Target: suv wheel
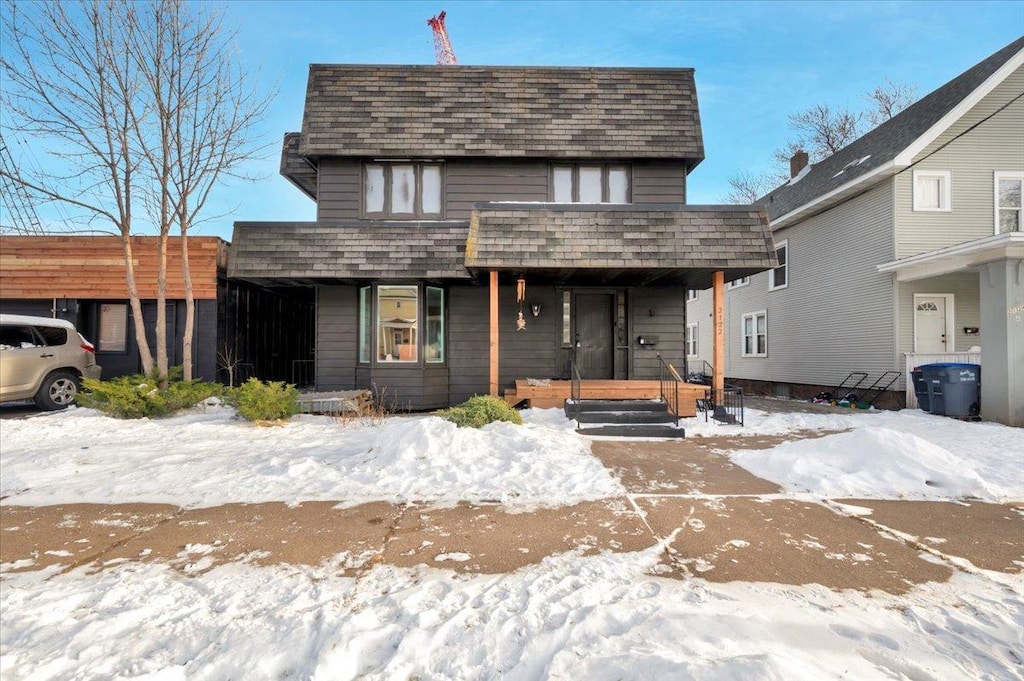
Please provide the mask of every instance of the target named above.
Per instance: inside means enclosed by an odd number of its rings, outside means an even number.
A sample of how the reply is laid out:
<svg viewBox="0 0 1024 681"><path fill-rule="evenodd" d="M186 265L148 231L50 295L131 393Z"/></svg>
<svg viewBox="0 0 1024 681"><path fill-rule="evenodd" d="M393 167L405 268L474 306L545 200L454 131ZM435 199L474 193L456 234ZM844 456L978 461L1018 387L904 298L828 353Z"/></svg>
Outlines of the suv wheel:
<svg viewBox="0 0 1024 681"><path fill-rule="evenodd" d="M49 411L63 409L73 404L75 396L79 388L79 378L69 371L55 371L48 375L44 380L35 396L35 403L40 409Z"/></svg>

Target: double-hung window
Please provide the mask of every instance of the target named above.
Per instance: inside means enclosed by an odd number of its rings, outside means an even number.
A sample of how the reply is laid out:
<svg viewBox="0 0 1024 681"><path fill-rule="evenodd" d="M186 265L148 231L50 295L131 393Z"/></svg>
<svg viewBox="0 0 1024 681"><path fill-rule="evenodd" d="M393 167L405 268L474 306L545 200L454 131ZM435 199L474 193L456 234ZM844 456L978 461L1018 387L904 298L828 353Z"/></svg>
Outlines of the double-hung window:
<svg viewBox="0 0 1024 681"><path fill-rule="evenodd" d="M1018 172L995 172L995 234L1024 231L1024 202L1022 202L1022 189L1024 189L1024 173Z"/></svg>
<svg viewBox="0 0 1024 681"><path fill-rule="evenodd" d="M552 198L555 203L631 203L629 166L617 165L600 165L567 164L552 166Z"/></svg>
<svg viewBox="0 0 1024 681"><path fill-rule="evenodd" d="M694 289L687 289L686 294L686 302L696 301L698 298L698 290Z"/></svg>
<svg viewBox="0 0 1024 681"><path fill-rule="evenodd" d="M769 271L769 290L785 289L788 285L788 241L780 241L776 247L776 254L779 266Z"/></svg>
<svg viewBox="0 0 1024 681"><path fill-rule="evenodd" d="M698 323L694 322L687 325L685 342L688 357L696 357L698 354Z"/></svg>
<svg viewBox="0 0 1024 681"><path fill-rule="evenodd" d="M913 170L913 211L928 211L947 212L951 210L951 171L935 170Z"/></svg>
<svg viewBox="0 0 1024 681"><path fill-rule="evenodd" d="M397 218L442 217L442 165L437 163L401 162L375 162L364 165L363 190L364 214L368 217L393 217Z"/></svg>
<svg viewBox="0 0 1024 681"><path fill-rule="evenodd" d="M765 310L757 312L744 314L742 318L742 349L741 356L746 357L767 357L767 315Z"/></svg>

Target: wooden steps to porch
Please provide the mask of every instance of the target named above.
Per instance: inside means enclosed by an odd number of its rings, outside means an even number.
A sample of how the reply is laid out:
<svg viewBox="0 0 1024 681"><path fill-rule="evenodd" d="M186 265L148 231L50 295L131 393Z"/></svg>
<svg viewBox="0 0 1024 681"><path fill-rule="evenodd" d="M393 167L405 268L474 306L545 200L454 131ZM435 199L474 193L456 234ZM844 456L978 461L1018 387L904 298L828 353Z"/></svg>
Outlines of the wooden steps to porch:
<svg viewBox="0 0 1024 681"><path fill-rule="evenodd" d="M660 398L661 385L659 380L621 380L583 379L581 383L581 399L586 400L651 400ZM571 380L550 380L541 385L531 385L527 379L517 379L515 390L505 390L504 400L513 406L525 401L532 407L541 408L561 408L571 396ZM678 417L695 417L697 400L704 397L707 386L695 384L684 383L679 386ZM674 393L670 398L670 402L674 402Z"/></svg>

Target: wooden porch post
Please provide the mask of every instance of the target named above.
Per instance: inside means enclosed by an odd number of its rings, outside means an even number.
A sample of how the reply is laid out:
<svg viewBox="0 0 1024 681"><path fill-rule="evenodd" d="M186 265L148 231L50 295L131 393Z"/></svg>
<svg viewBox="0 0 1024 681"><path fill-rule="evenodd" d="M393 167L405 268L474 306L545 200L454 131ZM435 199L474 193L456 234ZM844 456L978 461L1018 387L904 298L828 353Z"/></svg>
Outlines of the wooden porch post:
<svg viewBox="0 0 1024 681"><path fill-rule="evenodd" d="M715 392L716 401L721 398L724 387L725 341L724 302L724 272L718 271L713 274L713 367L712 387Z"/></svg>
<svg viewBox="0 0 1024 681"><path fill-rule="evenodd" d="M498 397L499 381L499 357L498 296L498 271L490 271L490 330L489 353L489 367L490 395Z"/></svg>

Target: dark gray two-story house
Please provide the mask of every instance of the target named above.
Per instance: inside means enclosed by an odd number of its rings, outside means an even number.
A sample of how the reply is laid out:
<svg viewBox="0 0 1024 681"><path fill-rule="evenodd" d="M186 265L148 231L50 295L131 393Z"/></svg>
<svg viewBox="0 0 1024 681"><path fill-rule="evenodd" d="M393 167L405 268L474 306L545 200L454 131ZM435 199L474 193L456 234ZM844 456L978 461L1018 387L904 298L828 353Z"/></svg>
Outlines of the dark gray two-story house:
<svg viewBox="0 0 1024 681"><path fill-rule="evenodd" d="M301 133L285 134L280 172L318 205L316 222L236 222L228 276L272 288L303 287L315 293L315 383L320 391L375 387L411 409L429 409L457 403L475 394L503 394L525 379L570 379L573 365L584 380L622 381L657 378L666 361L683 370L687 353L686 292L762 271L777 264L765 210L750 206L687 206L687 176L705 156L692 68L629 68L311 65Z"/></svg>

